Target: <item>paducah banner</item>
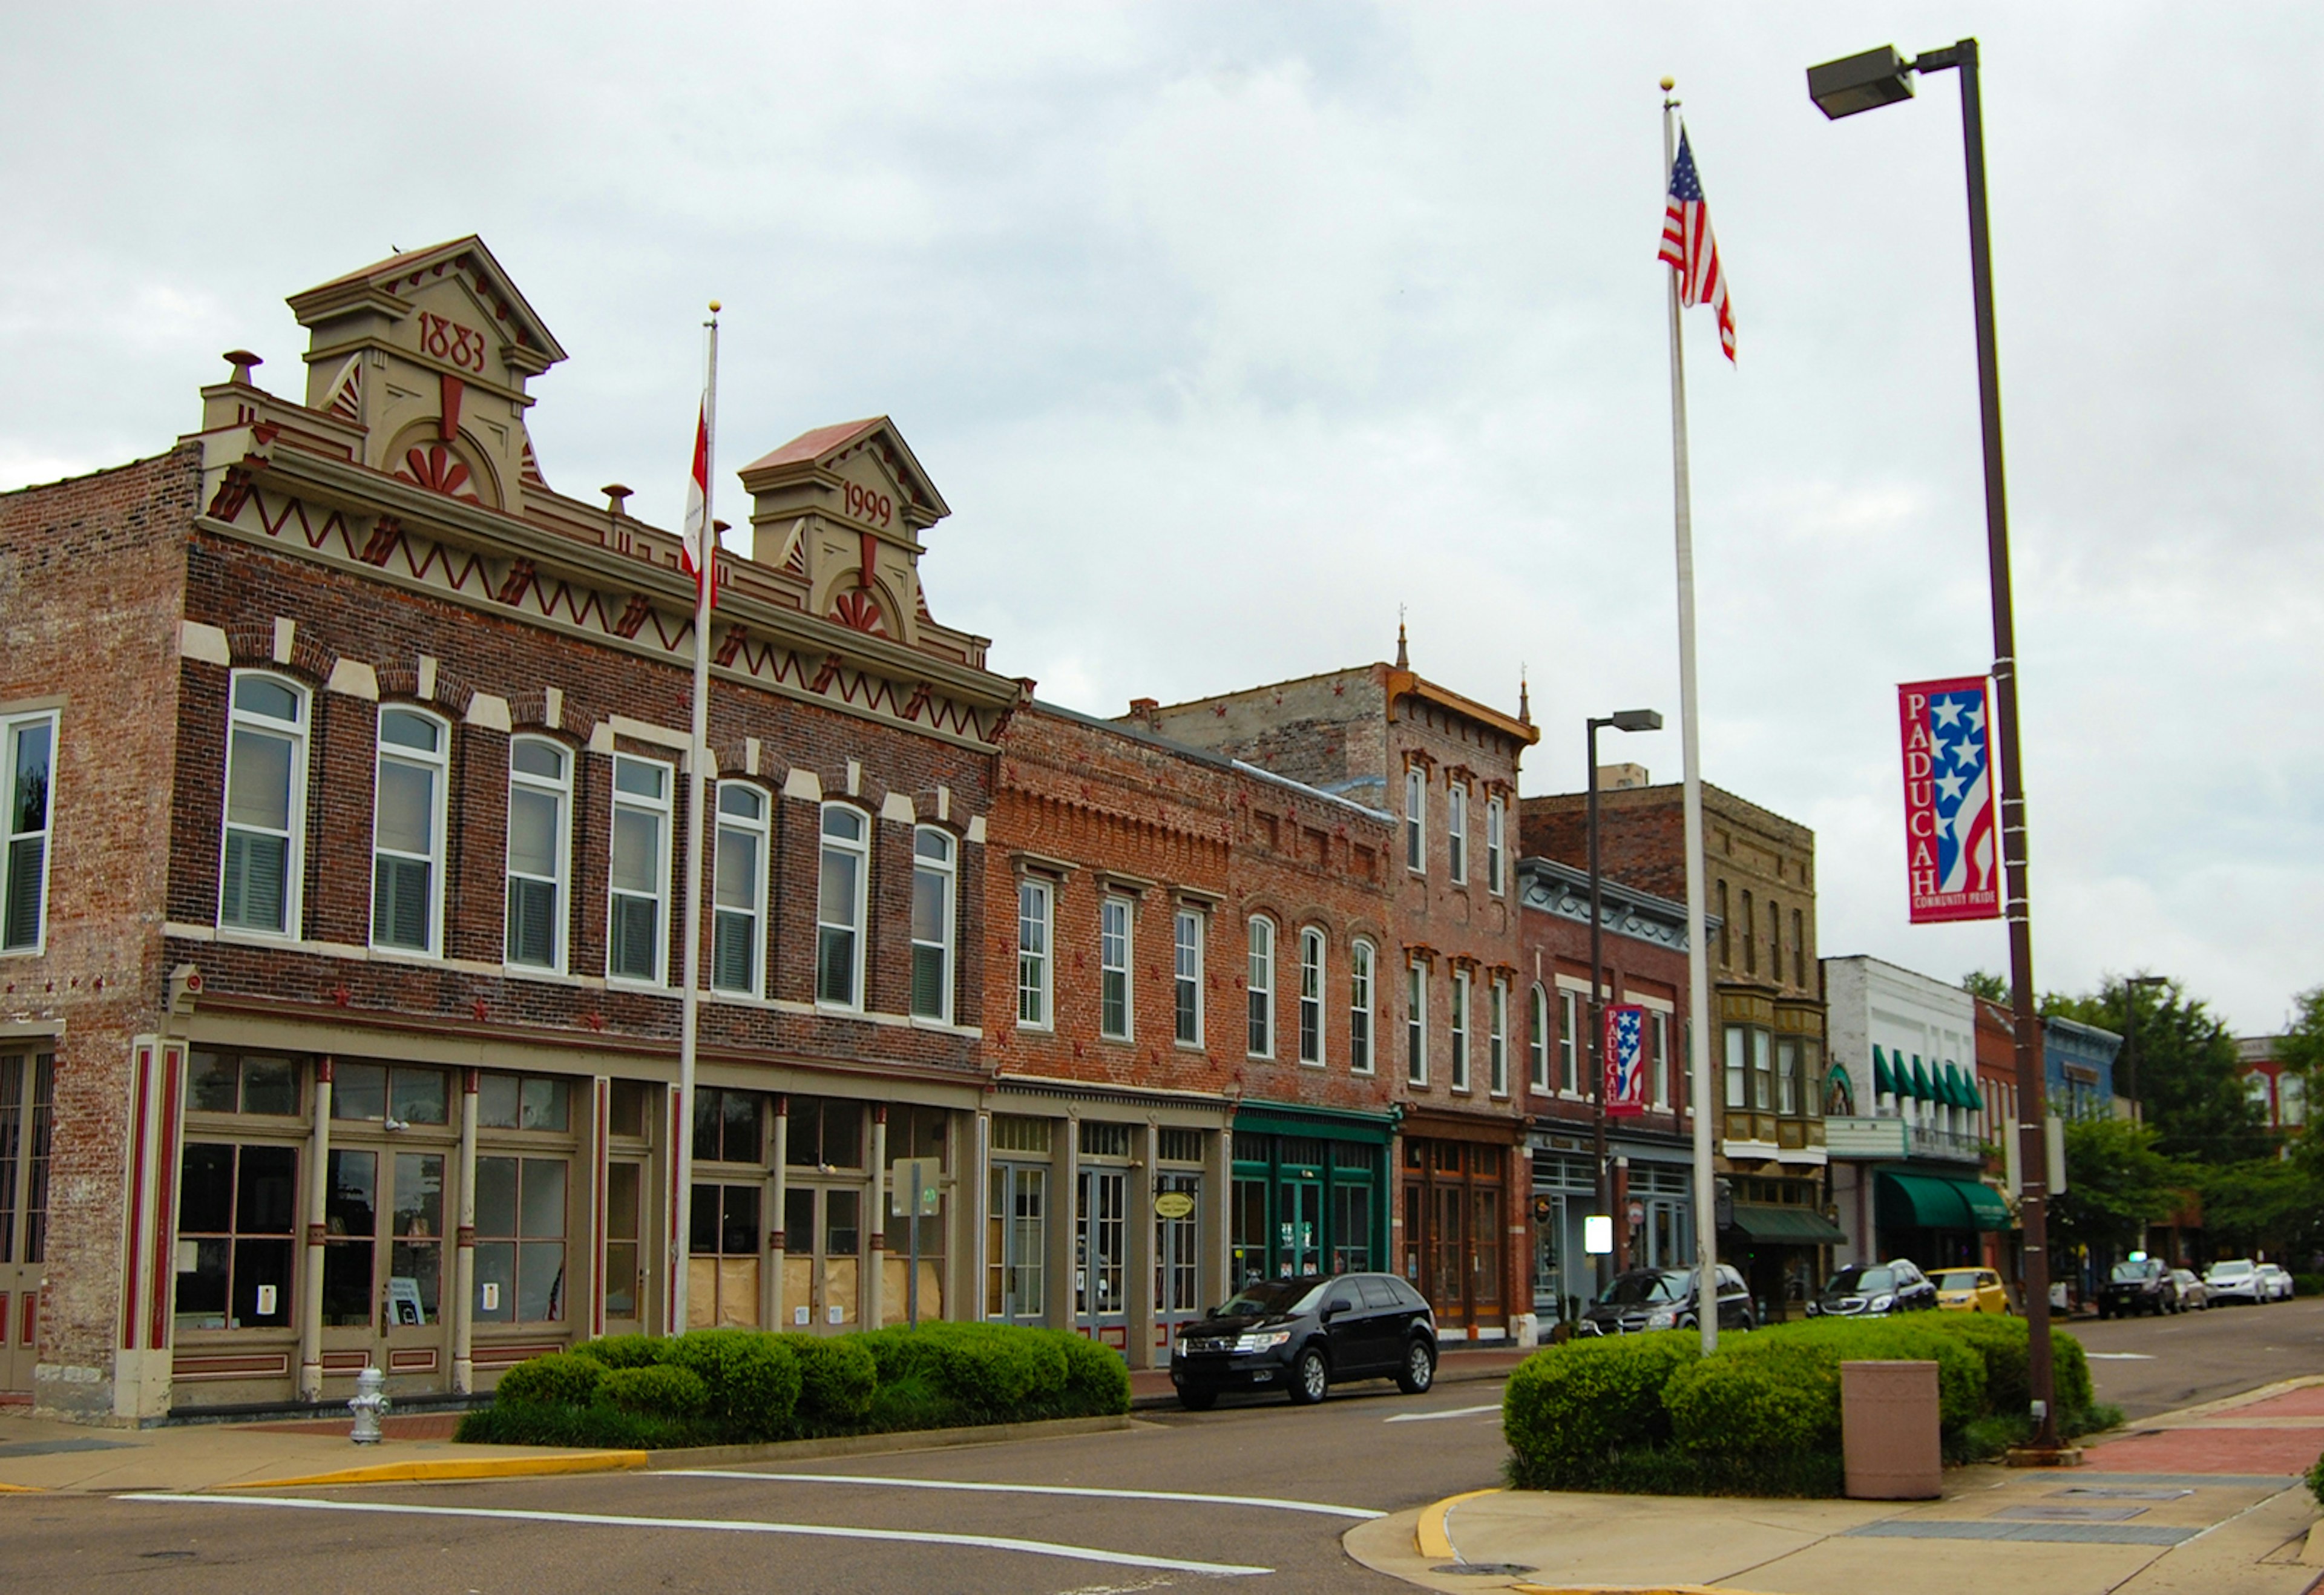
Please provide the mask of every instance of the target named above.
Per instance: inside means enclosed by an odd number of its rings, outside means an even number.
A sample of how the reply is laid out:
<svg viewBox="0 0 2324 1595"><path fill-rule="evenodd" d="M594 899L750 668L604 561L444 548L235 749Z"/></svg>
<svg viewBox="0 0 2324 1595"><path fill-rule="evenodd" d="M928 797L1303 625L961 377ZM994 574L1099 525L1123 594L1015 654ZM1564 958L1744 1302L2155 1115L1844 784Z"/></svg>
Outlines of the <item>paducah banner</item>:
<svg viewBox="0 0 2324 1595"><path fill-rule="evenodd" d="M1614 1004L1604 1009L1604 1035L1601 1042L1604 1074L1602 1091L1605 1111L1610 1117L1637 1116L1646 1112L1647 1082L1644 1046L1646 1009L1636 1004Z"/></svg>
<svg viewBox="0 0 2324 1595"><path fill-rule="evenodd" d="M1997 789L1991 755L1990 693L1986 678L1969 677L1907 684L1899 687L1905 807L1909 915L1912 923L1937 923L2001 917Z"/></svg>

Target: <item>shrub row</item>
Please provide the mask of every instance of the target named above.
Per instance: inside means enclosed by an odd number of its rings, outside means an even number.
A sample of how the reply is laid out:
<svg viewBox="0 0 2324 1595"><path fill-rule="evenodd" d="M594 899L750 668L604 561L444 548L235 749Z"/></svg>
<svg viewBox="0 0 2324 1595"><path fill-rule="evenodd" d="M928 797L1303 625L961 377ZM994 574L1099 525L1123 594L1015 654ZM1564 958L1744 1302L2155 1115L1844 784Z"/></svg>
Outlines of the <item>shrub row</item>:
<svg viewBox="0 0 2324 1595"><path fill-rule="evenodd" d="M465 1416L457 1438L466 1442L661 1449L1122 1413L1129 1410L1129 1376L1118 1354L1070 1332L1000 1325L937 1323L827 1338L734 1329L696 1331L677 1337L610 1336L519 1364L503 1374L492 1405Z"/></svg>
<svg viewBox="0 0 2324 1595"><path fill-rule="evenodd" d="M2023 1319L1930 1313L1881 1320L1815 1320L1722 1339L1718 1352L1705 1359L1692 1331L1575 1341L1538 1352L1511 1375L1504 1405L1504 1431L1513 1452L1512 1478L1522 1489L1637 1489L1658 1492L1834 1494L1838 1489L1842 1361L1925 1360L1938 1364L1941 1424L1950 1455L1966 1458L2005 1443L2028 1406L2027 1333ZM2072 1336L2052 1331L2054 1383L2062 1424L2078 1433L2097 1419L2087 1359Z"/></svg>

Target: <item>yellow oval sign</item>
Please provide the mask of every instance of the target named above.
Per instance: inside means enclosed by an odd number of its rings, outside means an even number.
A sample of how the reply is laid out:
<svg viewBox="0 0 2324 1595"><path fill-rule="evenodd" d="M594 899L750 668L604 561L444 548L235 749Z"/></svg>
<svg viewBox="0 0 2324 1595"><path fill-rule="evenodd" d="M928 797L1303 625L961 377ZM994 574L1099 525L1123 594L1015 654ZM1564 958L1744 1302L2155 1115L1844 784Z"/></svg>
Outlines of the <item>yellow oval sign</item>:
<svg viewBox="0 0 2324 1595"><path fill-rule="evenodd" d="M1191 1215L1194 1208L1194 1199L1191 1194L1182 1192L1167 1192L1156 1196L1154 1203L1154 1211L1158 1218L1168 1220L1182 1220Z"/></svg>

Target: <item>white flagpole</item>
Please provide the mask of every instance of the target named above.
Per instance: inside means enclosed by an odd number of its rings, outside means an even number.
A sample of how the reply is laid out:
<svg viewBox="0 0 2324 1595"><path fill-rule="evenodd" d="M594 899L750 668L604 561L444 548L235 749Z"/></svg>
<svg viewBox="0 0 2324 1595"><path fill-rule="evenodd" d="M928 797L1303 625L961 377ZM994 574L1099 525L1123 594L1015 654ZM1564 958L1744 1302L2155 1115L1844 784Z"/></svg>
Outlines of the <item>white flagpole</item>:
<svg viewBox="0 0 2324 1595"><path fill-rule="evenodd" d="M1702 788L1700 777L1694 581L1682 318L1678 272L1668 272L1674 511L1689 963L1689 1043L1692 1085L1698 1319L1703 1352L1714 1351L1718 1342L1716 1214L1713 1135L1720 1111L1711 1053L1711 1013L1708 975ZM1663 78L1665 195L1675 158L1674 79Z"/></svg>
<svg viewBox="0 0 2324 1595"><path fill-rule="evenodd" d="M710 650L708 641L718 547L713 508L719 302L714 300L708 323L703 419L706 463L695 616L691 728L687 765L687 862L683 914L683 980L675 1188L671 1209L669 1317L666 1333L682 1333L688 1325L691 1211L692 1137L695 1108L701 945L701 918Z"/></svg>

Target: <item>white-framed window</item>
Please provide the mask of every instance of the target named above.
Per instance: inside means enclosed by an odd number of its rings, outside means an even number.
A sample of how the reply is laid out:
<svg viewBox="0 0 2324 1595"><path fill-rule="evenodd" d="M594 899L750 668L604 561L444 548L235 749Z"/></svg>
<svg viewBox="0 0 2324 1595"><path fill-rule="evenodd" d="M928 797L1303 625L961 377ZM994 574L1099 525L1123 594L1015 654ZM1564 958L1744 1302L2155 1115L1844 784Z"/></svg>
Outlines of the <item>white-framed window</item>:
<svg viewBox="0 0 2324 1595"><path fill-rule="evenodd" d="M1572 990L1561 990L1558 994L1559 1021L1557 1046L1559 1090L1568 1095L1579 1094L1580 1089L1580 995Z"/></svg>
<svg viewBox="0 0 2324 1595"><path fill-rule="evenodd" d="M1506 982L1497 979L1490 982L1489 990L1489 1091L1496 1097L1507 1096L1509 1091L1508 1042L1508 989Z"/></svg>
<svg viewBox="0 0 2324 1595"><path fill-rule="evenodd" d="M1174 1009L1175 1039L1181 1045L1200 1046L1204 1038L1203 973L1204 938L1204 917L1195 909L1182 908L1176 912L1174 925Z"/></svg>
<svg viewBox="0 0 2324 1595"><path fill-rule="evenodd" d="M1671 1103L1671 1072L1668 1043L1669 1034L1669 1015L1660 1010L1649 1010L1647 1017L1647 1043L1651 1050L1651 1074L1654 1107L1665 1110Z"/></svg>
<svg viewBox="0 0 2324 1595"><path fill-rule="evenodd" d="M953 1007L953 968L957 894L957 845L951 833L923 825L915 830L911 938L910 1011L913 1017L950 1023Z"/></svg>
<svg viewBox="0 0 2324 1595"><path fill-rule="evenodd" d="M0 952L39 952L44 947L52 812L52 791L58 717L52 711L0 721L0 767L6 774L5 851L0 851Z"/></svg>
<svg viewBox="0 0 2324 1595"><path fill-rule="evenodd" d="M1529 1065L1529 1083L1535 1091L1546 1092L1552 1089L1549 1070L1550 1025L1547 994L1542 985L1536 983L1531 988L1528 1045Z"/></svg>
<svg viewBox="0 0 2324 1595"><path fill-rule="evenodd" d="M713 990L753 998L760 996L764 965L764 912L768 871L770 798L764 789L743 782L721 780L716 787L713 939L710 983Z"/></svg>
<svg viewBox="0 0 2324 1595"><path fill-rule="evenodd" d="M1470 1087L1470 1061L1469 1056L1471 978L1466 969L1456 969L1452 974L1449 1019L1449 1084L1454 1091L1467 1091Z"/></svg>
<svg viewBox="0 0 2324 1595"><path fill-rule="evenodd" d="M1425 1086L1428 1083L1427 1029L1427 985L1425 967L1416 960L1407 966L1407 1080L1412 1085Z"/></svg>
<svg viewBox="0 0 2324 1595"><path fill-rule="evenodd" d="M1274 1056L1275 927L1271 919L1256 916L1248 922L1248 1053L1255 1057Z"/></svg>
<svg viewBox="0 0 2324 1595"><path fill-rule="evenodd" d="M825 803L822 808L817 904L816 1001L826 1005L851 1008L863 1007L863 966L871 820L863 811L842 803Z"/></svg>
<svg viewBox="0 0 2324 1595"><path fill-rule="evenodd" d="M505 894L504 959L511 965L561 972L566 959L567 887L569 851L572 759L567 749L553 740L521 735L511 740Z"/></svg>
<svg viewBox="0 0 2324 1595"><path fill-rule="evenodd" d="M1486 809L1486 871L1489 892L1501 896L1505 890L1504 858L1504 833L1505 811L1502 799L1496 795L1489 799Z"/></svg>
<svg viewBox="0 0 2324 1595"><path fill-rule="evenodd" d="M614 758L609 889L608 977L659 984L665 983L673 782L669 764L619 754Z"/></svg>
<svg viewBox="0 0 2324 1595"><path fill-rule="evenodd" d="M1100 1034L1111 1039L1130 1039L1131 1036L1130 969L1131 965L1132 905L1127 899L1108 896L1101 902L1101 991Z"/></svg>
<svg viewBox="0 0 2324 1595"><path fill-rule="evenodd" d="M1300 930L1298 1040L1300 1063L1319 1065L1323 1064L1323 1010L1325 938L1321 929L1311 927Z"/></svg>
<svg viewBox="0 0 2324 1595"><path fill-rule="evenodd" d="M1351 1074L1370 1074L1374 1069L1373 1051L1376 1014L1375 977L1375 952L1371 942L1360 938L1351 941L1350 951L1350 1064Z"/></svg>
<svg viewBox="0 0 2324 1595"><path fill-rule="evenodd" d="M1458 884L1466 884L1468 878L1467 857L1468 831L1468 794L1466 787L1456 780L1448 788L1447 808L1447 841L1450 880Z"/></svg>
<svg viewBox="0 0 2324 1595"><path fill-rule="evenodd" d="M294 935L300 921L310 697L305 687L276 675L238 672L232 680L219 910L220 927L284 936Z"/></svg>
<svg viewBox="0 0 2324 1595"><path fill-rule="evenodd" d="M1020 1028L1047 1028L1051 1026L1051 938L1053 896L1048 882L1028 880L1019 881L1018 898L1018 947L1017 968L1018 1022Z"/></svg>
<svg viewBox="0 0 2324 1595"><path fill-rule="evenodd" d="M375 775L372 945L430 954L439 951L449 740L449 725L434 715L402 706L383 707L378 715Z"/></svg>
<svg viewBox="0 0 2324 1595"><path fill-rule="evenodd" d="M1405 832L1406 866L1409 871L1425 872L1425 778L1423 770L1415 767L1407 769L1406 779Z"/></svg>

